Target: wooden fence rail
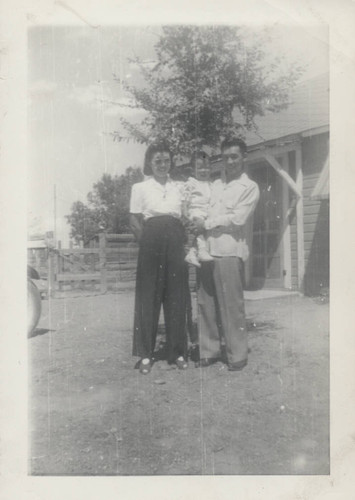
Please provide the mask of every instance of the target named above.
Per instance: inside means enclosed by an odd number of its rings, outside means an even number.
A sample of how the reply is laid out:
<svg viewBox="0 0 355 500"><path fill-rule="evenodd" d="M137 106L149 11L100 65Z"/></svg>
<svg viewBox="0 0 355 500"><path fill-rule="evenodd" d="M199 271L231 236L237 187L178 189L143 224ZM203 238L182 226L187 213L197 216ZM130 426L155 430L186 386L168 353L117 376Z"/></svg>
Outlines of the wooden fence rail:
<svg viewBox="0 0 355 500"><path fill-rule="evenodd" d="M132 282L135 278L138 253L138 247L134 240L133 235L109 234L100 234L97 239L93 241L91 248L62 248L60 241L55 248L46 248L44 253L42 247L40 256L36 248L28 247L28 263L39 270L41 277L47 279L49 295L53 297L57 292L80 287L81 289L98 287L102 294L115 287L123 282ZM40 263L42 268L38 269Z"/></svg>

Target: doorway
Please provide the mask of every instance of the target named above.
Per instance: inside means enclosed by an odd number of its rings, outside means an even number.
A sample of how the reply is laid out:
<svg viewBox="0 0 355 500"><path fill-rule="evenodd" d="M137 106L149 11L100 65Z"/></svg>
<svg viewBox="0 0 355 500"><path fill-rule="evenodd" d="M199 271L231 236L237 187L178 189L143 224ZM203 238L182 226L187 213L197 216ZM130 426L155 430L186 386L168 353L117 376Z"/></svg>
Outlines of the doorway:
<svg viewBox="0 0 355 500"><path fill-rule="evenodd" d="M252 242L250 260L250 272L249 287L252 289L271 288L283 288L284 283L282 233L283 225L283 212L282 195L283 183L281 178L273 168L266 162L259 162L248 166L249 176L258 184L260 191L260 199L254 213L252 232Z"/></svg>

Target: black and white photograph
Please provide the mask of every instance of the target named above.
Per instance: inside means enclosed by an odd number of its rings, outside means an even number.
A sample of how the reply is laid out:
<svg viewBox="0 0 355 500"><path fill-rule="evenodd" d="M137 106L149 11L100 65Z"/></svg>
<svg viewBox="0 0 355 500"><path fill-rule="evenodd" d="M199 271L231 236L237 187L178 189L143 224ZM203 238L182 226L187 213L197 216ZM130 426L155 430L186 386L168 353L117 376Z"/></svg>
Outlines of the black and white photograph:
<svg viewBox="0 0 355 500"><path fill-rule="evenodd" d="M57 26L32 27L28 32L29 131L28 262L29 267L30 473L36 475L205 475L329 474L329 76L326 26L309 30L284 26L192 25L156 26L69 27Z"/></svg>
<svg viewBox="0 0 355 500"><path fill-rule="evenodd" d="M350 482L348 461L354 441L349 429L353 405L349 397L353 384L347 373L348 359L354 343L344 312L349 313L351 270L334 268L334 252L343 247L344 259L337 253L337 266L344 264L353 247L333 230L344 228L351 213L344 189L353 180L349 139L341 132L345 122L334 111L334 100L350 110L353 92L338 94L354 56L344 42L350 31L342 13L344 32L335 31L329 13L303 4L301 9L273 5L238 16L238 8L222 4L216 17L210 12L182 16L177 9L161 16L144 5L140 16L128 14L129 6L109 6L110 18L94 14L94 7L60 0L45 8L40 6L23 9L19 50L11 37L11 23L3 32L0 69L5 99L18 97L17 114L4 107L2 161L7 167L2 198L4 208L15 207L8 216L1 214L5 240L12 248L11 272L0 298L11 319L4 324L13 341L3 353L3 373L14 361L20 376L3 384L3 395L10 395L6 416L21 410L22 417L4 420L4 477L10 479L5 492L14 495L18 466L27 479L23 498L60 498L61 487L73 485L69 498L92 498L96 494L128 498L189 498L201 494L207 499L238 495L242 498L324 498L340 480Z"/></svg>

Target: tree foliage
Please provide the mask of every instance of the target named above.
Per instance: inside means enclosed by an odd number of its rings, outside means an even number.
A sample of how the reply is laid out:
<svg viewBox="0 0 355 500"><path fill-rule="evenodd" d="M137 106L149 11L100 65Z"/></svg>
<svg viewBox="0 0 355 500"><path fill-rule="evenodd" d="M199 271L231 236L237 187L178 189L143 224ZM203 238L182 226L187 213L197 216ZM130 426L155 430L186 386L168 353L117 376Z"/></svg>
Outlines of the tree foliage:
<svg viewBox="0 0 355 500"><path fill-rule="evenodd" d="M147 67L137 57L135 61L139 66L145 82L144 86L133 86L122 82L133 100L131 107L145 110L146 114L140 124L134 124L121 117L121 123L132 138L141 143L148 143L158 138L166 140L175 153L189 153L195 148L205 144L216 146L222 137L233 135L244 136L245 130L253 128L255 116L264 115L265 109L277 111L286 106L289 90L296 81L302 70L296 64L285 66L285 61L279 58L272 60L266 50L265 39L260 37L247 37L242 29L234 26L185 26L163 26L163 33L155 47L158 62L152 67ZM118 132L114 134L117 140L124 140L122 134Z"/></svg>
<svg viewBox="0 0 355 500"><path fill-rule="evenodd" d="M87 194L87 205L80 201L74 202L71 209L71 214L66 216L67 220L71 227L70 237L74 239L76 243L83 242L85 246L94 236L101 232L116 233L129 233L129 203L132 185L137 182L143 180L143 174L139 168L129 167L124 174L120 176L107 174L103 174L100 180L93 185L93 190Z"/></svg>

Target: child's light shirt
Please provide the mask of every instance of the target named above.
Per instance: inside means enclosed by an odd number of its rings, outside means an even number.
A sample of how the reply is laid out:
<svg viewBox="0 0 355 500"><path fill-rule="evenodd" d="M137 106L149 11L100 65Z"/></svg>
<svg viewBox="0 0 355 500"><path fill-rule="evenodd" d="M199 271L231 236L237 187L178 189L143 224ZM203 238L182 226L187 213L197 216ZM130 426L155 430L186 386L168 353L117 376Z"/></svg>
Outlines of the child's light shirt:
<svg viewBox="0 0 355 500"><path fill-rule="evenodd" d="M185 183L184 194L185 200L187 205L188 217L190 220L194 218L206 218L210 202L211 192L211 183L208 181L204 181L198 180L191 176Z"/></svg>

